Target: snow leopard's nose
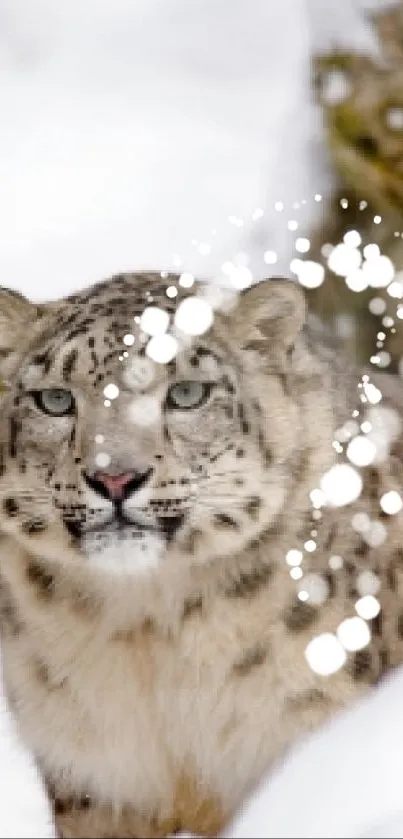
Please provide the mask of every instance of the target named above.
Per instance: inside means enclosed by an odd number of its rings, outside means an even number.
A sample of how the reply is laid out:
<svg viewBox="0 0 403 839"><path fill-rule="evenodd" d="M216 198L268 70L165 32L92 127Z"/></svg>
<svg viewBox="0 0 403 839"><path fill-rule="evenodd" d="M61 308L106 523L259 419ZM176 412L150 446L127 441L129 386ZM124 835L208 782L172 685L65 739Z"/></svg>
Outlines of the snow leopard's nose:
<svg viewBox="0 0 403 839"><path fill-rule="evenodd" d="M147 482L153 471L152 467L143 472L139 472L132 470L118 474L112 474L108 472L97 471L92 475L85 473L85 479L90 488L103 497L113 501L121 502L140 489Z"/></svg>

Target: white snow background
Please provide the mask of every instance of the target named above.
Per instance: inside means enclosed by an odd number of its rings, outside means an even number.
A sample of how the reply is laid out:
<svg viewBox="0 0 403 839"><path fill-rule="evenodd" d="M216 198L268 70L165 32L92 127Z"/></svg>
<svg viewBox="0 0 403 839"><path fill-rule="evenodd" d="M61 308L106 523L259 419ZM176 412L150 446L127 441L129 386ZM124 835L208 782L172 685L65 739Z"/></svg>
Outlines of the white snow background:
<svg viewBox="0 0 403 839"><path fill-rule="evenodd" d="M322 204L314 201L315 192L327 196L331 186L320 120L309 93L309 52L314 44L340 43L375 48L371 33L364 25L360 0L113 0L68 0L0 0L0 282L37 300L60 296L121 270L179 267L215 277L223 260L245 252L257 279L274 270L262 260L265 249L279 253L275 272L286 272L296 234L287 230L287 220L296 219L302 234L320 215ZM403 678L400 673L375 694L298 747L258 793L231 830L231 836L370 837L403 836L401 796L403 716L400 712ZM0 706L0 837L51 837L53 833L41 783L2 700ZM253 222L255 209L264 207L264 217ZM274 201L284 202L283 213L274 211Z"/></svg>

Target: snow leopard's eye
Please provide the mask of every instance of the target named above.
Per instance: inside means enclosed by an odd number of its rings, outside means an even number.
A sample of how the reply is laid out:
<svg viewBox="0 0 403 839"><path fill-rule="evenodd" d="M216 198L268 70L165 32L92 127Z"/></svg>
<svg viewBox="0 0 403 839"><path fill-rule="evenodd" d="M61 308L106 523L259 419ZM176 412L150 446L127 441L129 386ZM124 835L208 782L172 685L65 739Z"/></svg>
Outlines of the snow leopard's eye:
<svg viewBox="0 0 403 839"><path fill-rule="evenodd" d="M186 410L197 408L206 401L211 391L212 384L189 380L184 380L173 385L168 389L166 404L169 409Z"/></svg>
<svg viewBox="0 0 403 839"><path fill-rule="evenodd" d="M68 390L53 388L31 392L37 407L45 413L52 416L59 417L73 414L75 407L75 401L71 392Z"/></svg>

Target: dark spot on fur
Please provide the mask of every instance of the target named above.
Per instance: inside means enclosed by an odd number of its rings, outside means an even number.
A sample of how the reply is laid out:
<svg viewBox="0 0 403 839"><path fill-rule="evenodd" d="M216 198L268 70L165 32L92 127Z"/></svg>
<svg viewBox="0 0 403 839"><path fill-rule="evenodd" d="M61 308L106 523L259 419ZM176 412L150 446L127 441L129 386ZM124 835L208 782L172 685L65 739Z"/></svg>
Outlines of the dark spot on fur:
<svg viewBox="0 0 403 839"><path fill-rule="evenodd" d="M49 349L44 352L35 356L33 359L33 364L43 366L43 372L46 376L48 374L51 368L52 364L52 353Z"/></svg>
<svg viewBox="0 0 403 839"><path fill-rule="evenodd" d="M397 569L395 564L393 560L392 560L387 567L386 572L386 579L387 585L391 591L396 591L398 586L398 578Z"/></svg>
<svg viewBox="0 0 403 839"><path fill-rule="evenodd" d="M10 420L9 448L9 453L11 458L16 458L17 454L17 442L18 434L20 430L20 424L13 416Z"/></svg>
<svg viewBox="0 0 403 839"><path fill-rule="evenodd" d="M370 624L371 628L372 635L379 637L382 637L383 625L383 620L382 611L380 610L377 616L371 620Z"/></svg>
<svg viewBox="0 0 403 839"><path fill-rule="evenodd" d="M235 530L239 530L239 525L237 521L226 513L219 513L214 516L214 523L221 528L226 528Z"/></svg>
<svg viewBox="0 0 403 839"><path fill-rule="evenodd" d="M14 517L18 515L19 511L19 506L15 498L11 497L6 497L3 502L3 509L7 516Z"/></svg>
<svg viewBox="0 0 403 839"><path fill-rule="evenodd" d="M364 484L369 490L369 497L373 500L379 501L379 496L380 476L378 470L372 467L368 469L367 478Z"/></svg>
<svg viewBox="0 0 403 839"><path fill-rule="evenodd" d="M63 379L67 382L71 381L71 376L77 362L78 356L78 349L73 349L67 355L63 362L62 371Z"/></svg>
<svg viewBox="0 0 403 839"><path fill-rule="evenodd" d="M48 686L50 681L48 668L44 662L39 659L35 659L33 663L33 667L35 675L38 681L43 685Z"/></svg>
<svg viewBox="0 0 403 839"><path fill-rule="evenodd" d="M323 573L323 576L326 581L328 585L328 597L330 598L335 596L337 592L337 582L336 575L331 571L327 571Z"/></svg>
<svg viewBox="0 0 403 839"><path fill-rule="evenodd" d="M336 536L337 534L337 525L333 524L330 528L325 541L324 544L324 549L326 552L331 550Z"/></svg>
<svg viewBox="0 0 403 839"><path fill-rule="evenodd" d="M317 618L318 612L317 608L306 602L299 601L292 604L286 611L283 618L286 627L291 631L299 632L305 630L313 624Z"/></svg>
<svg viewBox="0 0 403 839"><path fill-rule="evenodd" d="M371 680L373 660L371 652L367 649L362 649L355 653L352 658L351 663L350 661L347 668L354 679L358 681L365 680Z"/></svg>
<svg viewBox="0 0 403 839"><path fill-rule="evenodd" d="M53 575L45 570L41 564L35 560L31 560L28 564L27 569L27 577L30 582L36 585L42 597L47 600L51 599L53 597L55 589L55 580Z"/></svg>
<svg viewBox="0 0 403 839"><path fill-rule="evenodd" d="M305 710L309 710L314 706L320 704L329 703L330 701L329 697L320 689L313 688L302 692L294 696L288 698L286 704L291 711L299 712Z"/></svg>
<svg viewBox="0 0 403 839"><path fill-rule="evenodd" d="M401 612L398 617L397 622L397 632L399 639L403 639L403 612Z"/></svg>
<svg viewBox="0 0 403 839"><path fill-rule="evenodd" d="M234 395L236 391L236 389L234 385L227 376L223 376L223 385L227 391L230 395Z"/></svg>
<svg viewBox="0 0 403 839"><path fill-rule="evenodd" d="M289 377L287 373L283 371L278 371L277 375L282 387L284 394L289 397L292 396L292 391L290 385L290 381ZM294 383L294 389L296 384Z"/></svg>
<svg viewBox="0 0 403 839"><path fill-rule="evenodd" d="M266 466L270 466L273 462L274 457L272 451L268 448L267 448L264 453L264 461Z"/></svg>
<svg viewBox="0 0 403 839"><path fill-rule="evenodd" d="M54 798L54 811L57 816L64 815L72 811L74 806L74 799L71 797L63 799L58 797Z"/></svg>
<svg viewBox="0 0 403 839"><path fill-rule="evenodd" d="M207 357L211 355L214 357L214 354L208 349L202 346L198 346L196 350L196 355L199 357Z"/></svg>
<svg viewBox="0 0 403 839"><path fill-rule="evenodd" d="M245 652L237 662L233 666L233 672L238 676L247 676L254 669L262 665L265 661L268 654L268 650L262 646L258 644Z"/></svg>
<svg viewBox="0 0 403 839"><path fill-rule="evenodd" d="M12 595L11 589L8 583L4 578L0 578L0 622L3 632L15 636L16 636L22 631L23 625L19 618L17 606Z"/></svg>
<svg viewBox="0 0 403 839"><path fill-rule="evenodd" d="M248 421L246 420L244 406L241 404L239 404L238 409L238 414L241 426L242 432L247 435L250 431L250 425Z"/></svg>
<svg viewBox="0 0 403 839"><path fill-rule="evenodd" d="M188 599L184 602L182 618L185 620L195 614L202 612L203 608L203 599L201 595L198 595Z"/></svg>
<svg viewBox="0 0 403 839"><path fill-rule="evenodd" d="M369 552L370 548L368 544L363 540L360 540L359 544L355 547L354 552L357 557L364 558Z"/></svg>
<svg viewBox="0 0 403 839"><path fill-rule="evenodd" d="M246 503L244 508L246 513L253 518L256 519L259 511L262 505L262 500L260 496L255 495L248 499Z"/></svg>
<svg viewBox="0 0 403 839"><path fill-rule="evenodd" d="M78 807L83 810L88 809L91 807L92 803L90 796L86 795L83 796L82 795L78 801Z"/></svg>
<svg viewBox="0 0 403 839"><path fill-rule="evenodd" d="M379 677L383 675L383 674L391 669L390 657L389 650L385 648L381 648L379 652L379 668L380 670Z"/></svg>
<svg viewBox="0 0 403 839"><path fill-rule="evenodd" d="M21 528L25 535L34 535L42 533L47 529L47 523L44 519L37 517L23 522Z"/></svg>
<svg viewBox="0 0 403 839"><path fill-rule="evenodd" d="M246 351L254 351L258 353L260 353L262 349L262 343L263 343L261 339L252 339L243 343L243 349Z"/></svg>
<svg viewBox="0 0 403 839"><path fill-rule="evenodd" d="M261 590L271 579L274 571L273 566L268 564L249 571L242 572L238 578L233 581L225 590L225 596L232 598L246 598L252 596Z"/></svg>

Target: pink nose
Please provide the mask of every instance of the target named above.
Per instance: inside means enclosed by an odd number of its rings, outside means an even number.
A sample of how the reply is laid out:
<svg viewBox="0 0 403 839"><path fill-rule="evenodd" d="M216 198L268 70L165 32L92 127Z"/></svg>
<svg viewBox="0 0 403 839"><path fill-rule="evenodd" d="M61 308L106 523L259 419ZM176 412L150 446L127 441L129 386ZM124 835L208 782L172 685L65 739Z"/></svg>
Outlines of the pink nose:
<svg viewBox="0 0 403 839"><path fill-rule="evenodd" d="M117 475L113 475L98 471L94 476L95 480L104 487L111 499L118 500L122 499L124 495L124 491L127 486L136 476L136 472L132 471Z"/></svg>

